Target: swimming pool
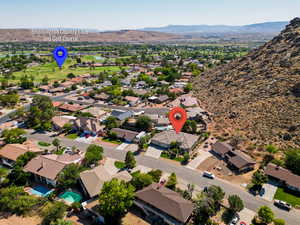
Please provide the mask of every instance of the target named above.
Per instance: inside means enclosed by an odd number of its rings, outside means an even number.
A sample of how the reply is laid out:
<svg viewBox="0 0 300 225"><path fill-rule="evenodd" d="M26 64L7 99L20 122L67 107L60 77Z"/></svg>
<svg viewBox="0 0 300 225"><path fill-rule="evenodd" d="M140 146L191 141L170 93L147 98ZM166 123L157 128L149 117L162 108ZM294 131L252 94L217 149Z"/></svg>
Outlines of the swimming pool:
<svg viewBox="0 0 300 225"><path fill-rule="evenodd" d="M69 203L78 202L80 202L81 198L82 199L81 195L75 192L69 191L67 191L65 192L58 197L64 200Z"/></svg>
<svg viewBox="0 0 300 225"><path fill-rule="evenodd" d="M55 190L52 190L46 187L38 185L39 186L36 186L30 189L29 191L31 194L43 197L46 197L47 196Z"/></svg>

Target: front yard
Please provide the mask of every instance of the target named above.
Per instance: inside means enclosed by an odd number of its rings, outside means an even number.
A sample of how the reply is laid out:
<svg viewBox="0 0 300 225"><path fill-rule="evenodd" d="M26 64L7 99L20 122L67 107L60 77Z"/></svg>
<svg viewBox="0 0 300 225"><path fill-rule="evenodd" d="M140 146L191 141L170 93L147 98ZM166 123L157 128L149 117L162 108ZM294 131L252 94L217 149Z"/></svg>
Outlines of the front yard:
<svg viewBox="0 0 300 225"><path fill-rule="evenodd" d="M274 197L274 199L276 199L284 201L290 204L294 207L297 205L300 206L300 195L298 195L298 196L288 192L283 189L285 188L278 188Z"/></svg>
<svg viewBox="0 0 300 225"><path fill-rule="evenodd" d="M77 133L72 133L67 135L64 137L71 139L75 139L79 137Z"/></svg>

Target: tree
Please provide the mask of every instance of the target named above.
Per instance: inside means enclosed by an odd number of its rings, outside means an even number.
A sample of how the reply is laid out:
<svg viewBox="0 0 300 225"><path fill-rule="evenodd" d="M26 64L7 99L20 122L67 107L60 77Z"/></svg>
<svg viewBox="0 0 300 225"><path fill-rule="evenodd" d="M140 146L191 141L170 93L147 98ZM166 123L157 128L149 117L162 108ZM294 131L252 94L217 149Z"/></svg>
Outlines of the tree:
<svg viewBox="0 0 300 225"><path fill-rule="evenodd" d="M54 115L54 108L51 99L47 96L34 95L29 111L27 121L26 120L27 125L31 128L44 130L48 130L52 128L51 122L52 118Z"/></svg>
<svg viewBox="0 0 300 225"><path fill-rule="evenodd" d="M107 130L111 130L112 128L116 128L118 127L118 123L116 118L112 116L109 116L105 121L104 123Z"/></svg>
<svg viewBox="0 0 300 225"><path fill-rule="evenodd" d="M105 217L105 220L110 222L112 222L108 224L115 224L111 221L118 221L127 211L133 204L134 196L134 192L135 190L133 186L129 184L127 184L123 181L120 181L116 179L112 179L111 181L107 182L105 182L99 195L99 213Z"/></svg>
<svg viewBox="0 0 300 225"><path fill-rule="evenodd" d="M228 197L229 207L229 208L234 214L243 210L244 208L244 204L241 198L237 195L231 195Z"/></svg>
<svg viewBox="0 0 300 225"><path fill-rule="evenodd" d="M24 191L23 187L10 186L10 187L0 189L0 197L1 195L0 202L0 211L5 212L14 213L24 215L24 214L29 212L33 207L39 203L39 200L25 192Z"/></svg>
<svg viewBox="0 0 300 225"><path fill-rule="evenodd" d="M85 156L84 160L84 164L85 166L89 166L93 164L95 164L97 165L99 160L102 160L103 158L102 153L103 155L103 148L100 146L93 144L92 144L88 146Z"/></svg>
<svg viewBox="0 0 300 225"><path fill-rule="evenodd" d="M214 201L216 206L217 204L218 208L220 204L221 203L225 196L225 192L223 191L221 187L214 185L213 185L208 188L206 193L208 197L212 198Z"/></svg>
<svg viewBox="0 0 300 225"><path fill-rule="evenodd" d="M67 165L60 173L57 180L58 184L59 187L64 188L69 188L75 185L76 184L80 174L81 171L82 173L82 168L80 165L72 163L72 164Z"/></svg>
<svg viewBox="0 0 300 225"><path fill-rule="evenodd" d="M275 225L285 225L285 221L282 219L277 218L273 220L274 224Z"/></svg>
<svg viewBox="0 0 300 225"><path fill-rule="evenodd" d="M169 153L171 154L171 158L176 158L178 155L180 151L180 143L178 141L174 141L170 143Z"/></svg>
<svg viewBox="0 0 300 225"><path fill-rule="evenodd" d="M136 122L136 128L138 128L140 130L146 131L150 131L152 127L152 123L151 119L147 116L139 116Z"/></svg>
<svg viewBox="0 0 300 225"><path fill-rule="evenodd" d="M66 123L65 125L64 123L63 130L66 134L67 133L71 132L73 128L73 125L70 123Z"/></svg>
<svg viewBox="0 0 300 225"><path fill-rule="evenodd" d="M59 139L55 138L52 142L52 145L56 147L57 151L59 150L61 142Z"/></svg>
<svg viewBox="0 0 300 225"><path fill-rule="evenodd" d="M151 176L154 182L158 183L159 182L162 175L162 171L158 169L154 170L149 171L151 172L146 173Z"/></svg>
<svg viewBox="0 0 300 225"><path fill-rule="evenodd" d="M22 136L27 133L22 129L18 128L14 128L12 129L7 129L2 132L2 137L3 137L5 142L8 144L20 143L20 144L26 141L26 137Z"/></svg>
<svg viewBox="0 0 300 225"><path fill-rule="evenodd" d="M57 224L56 221L63 218L67 208L65 204L62 202L57 201L55 202L49 202L45 207L42 212L43 219L42 221L42 225L48 225Z"/></svg>
<svg viewBox="0 0 300 225"><path fill-rule="evenodd" d="M190 158L190 156L188 152L185 152L183 156L184 157L183 162L185 164L187 164L189 162Z"/></svg>
<svg viewBox="0 0 300 225"><path fill-rule="evenodd" d="M19 101L19 95L17 93L13 92L9 92L6 94L1 94L0 97L0 104L5 107L8 106L8 107L12 107L16 105Z"/></svg>
<svg viewBox="0 0 300 225"><path fill-rule="evenodd" d="M192 120L187 120L184 125L183 127L183 131L187 133L195 134L197 131L197 125L196 121Z"/></svg>
<svg viewBox="0 0 300 225"><path fill-rule="evenodd" d="M16 162L14 168L20 167L21 168L22 168L32 159L37 156L37 153L31 152L27 152L19 156L16 160Z"/></svg>
<svg viewBox="0 0 300 225"><path fill-rule="evenodd" d="M266 176L262 170L258 170L252 175L252 179L251 181L253 185L253 189L255 190L259 190L260 191L262 187L262 185L268 181L268 177Z"/></svg>
<svg viewBox="0 0 300 225"><path fill-rule="evenodd" d="M125 160L125 164L128 169L131 169L135 167L136 165L136 161L134 155L131 151L128 151L126 154Z"/></svg>
<svg viewBox="0 0 300 225"><path fill-rule="evenodd" d="M193 87L191 83L188 83L184 88L184 92L189 93L192 89Z"/></svg>
<svg viewBox="0 0 300 225"><path fill-rule="evenodd" d="M266 225L272 222L274 218L274 214L272 210L269 207L265 206L261 206L258 212L258 217L257 217L260 223Z"/></svg>
<svg viewBox="0 0 300 225"><path fill-rule="evenodd" d="M175 173L171 173L171 175L169 177L167 182L165 186L170 189L175 190L177 182L176 174Z"/></svg>
<svg viewBox="0 0 300 225"><path fill-rule="evenodd" d="M278 149L273 145L267 145L266 147L266 151L270 153L274 154L278 152Z"/></svg>
<svg viewBox="0 0 300 225"><path fill-rule="evenodd" d="M133 177L131 181L130 182L135 188L136 190L140 190L147 186L148 186L153 183L153 179L151 175L149 174L142 173L138 173L134 175L133 176Z"/></svg>
<svg viewBox="0 0 300 225"><path fill-rule="evenodd" d="M144 135L146 136L142 136L139 141L139 149L142 150L147 148L149 139L150 139L150 136L148 135Z"/></svg>
<svg viewBox="0 0 300 225"><path fill-rule="evenodd" d="M48 85L49 79L47 75L45 75L42 80L42 84L44 85Z"/></svg>
<svg viewBox="0 0 300 225"><path fill-rule="evenodd" d="M209 218L210 217L216 214L217 210L217 209L214 203L214 200L209 197L204 193L200 193L202 194L198 194L195 200L194 219L193 217L194 223L195 224L206 224Z"/></svg>
<svg viewBox="0 0 300 225"><path fill-rule="evenodd" d="M68 221L63 219L58 219L55 221L50 223L50 225L73 225L73 222L72 221Z"/></svg>
<svg viewBox="0 0 300 225"><path fill-rule="evenodd" d="M33 77L31 77L29 78L26 74L20 78L20 87L24 89L30 89L34 87Z"/></svg>
<svg viewBox="0 0 300 225"><path fill-rule="evenodd" d="M300 149L293 149L288 151L287 151L285 155L285 163L286 167L294 173L298 175L300 175Z"/></svg>

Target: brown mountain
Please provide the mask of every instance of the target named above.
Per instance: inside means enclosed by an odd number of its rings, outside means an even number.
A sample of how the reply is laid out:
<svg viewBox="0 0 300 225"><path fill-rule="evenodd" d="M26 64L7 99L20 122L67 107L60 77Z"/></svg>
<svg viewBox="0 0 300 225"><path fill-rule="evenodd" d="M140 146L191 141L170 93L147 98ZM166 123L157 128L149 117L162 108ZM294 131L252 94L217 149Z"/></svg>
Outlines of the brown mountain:
<svg viewBox="0 0 300 225"><path fill-rule="evenodd" d="M146 42L167 41L171 41L176 40L184 38L179 35L165 33L152 31L147 31L127 30L107 32L78 32L70 30L64 30L60 32L53 30L46 30L16 29L0 29L0 42L18 42L41 41L79 41L86 42L84 41L93 42Z"/></svg>
<svg viewBox="0 0 300 225"><path fill-rule="evenodd" d="M211 128L214 133L225 139L229 139L234 143L244 147L249 147L254 145L259 146L269 144L273 144L283 148L292 147L300 147L300 18L294 18L280 34L262 46L258 49L254 50L247 55L232 62L226 65L223 65L211 70L200 76L194 81L195 92L201 102L212 114L214 119L214 123Z"/></svg>

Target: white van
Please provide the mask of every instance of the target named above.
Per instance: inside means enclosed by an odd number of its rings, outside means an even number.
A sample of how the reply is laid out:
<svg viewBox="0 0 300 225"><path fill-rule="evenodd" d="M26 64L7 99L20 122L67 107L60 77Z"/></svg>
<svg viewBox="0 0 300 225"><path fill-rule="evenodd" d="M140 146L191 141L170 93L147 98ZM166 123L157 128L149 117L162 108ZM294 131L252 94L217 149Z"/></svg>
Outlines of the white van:
<svg viewBox="0 0 300 225"><path fill-rule="evenodd" d="M215 175L214 174L207 171L204 171L203 174L204 177L209 177L207 178L214 179L215 177Z"/></svg>

